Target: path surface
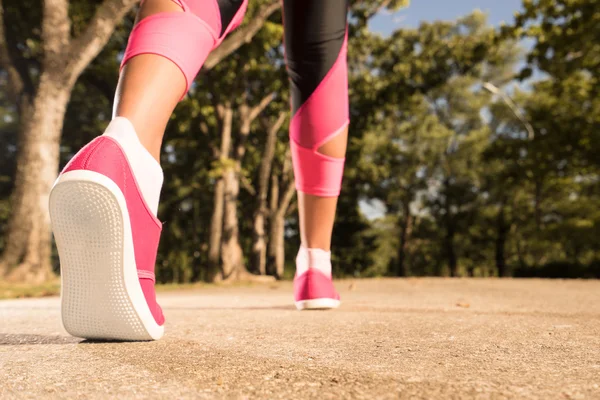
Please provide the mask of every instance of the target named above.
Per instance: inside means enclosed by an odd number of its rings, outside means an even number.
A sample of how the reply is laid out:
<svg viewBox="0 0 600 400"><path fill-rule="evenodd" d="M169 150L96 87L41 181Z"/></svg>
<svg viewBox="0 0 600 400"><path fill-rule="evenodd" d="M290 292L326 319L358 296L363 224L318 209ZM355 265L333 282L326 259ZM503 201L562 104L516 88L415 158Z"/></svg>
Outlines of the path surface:
<svg viewBox="0 0 600 400"><path fill-rule="evenodd" d="M59 298L0 301L0 398L81 398L98 399L121 398L231 398L268 399L415 398L442 399L475 398L600 399L600 281L484 280L411 279L395 280L344 281L337 283L344 301L340 310L325 312L297 312L290 304L290 283L248 287L217 287L159 294L167 319L167 334L161 341L140 343L90 343L68 336L60 325Z"/></svg>

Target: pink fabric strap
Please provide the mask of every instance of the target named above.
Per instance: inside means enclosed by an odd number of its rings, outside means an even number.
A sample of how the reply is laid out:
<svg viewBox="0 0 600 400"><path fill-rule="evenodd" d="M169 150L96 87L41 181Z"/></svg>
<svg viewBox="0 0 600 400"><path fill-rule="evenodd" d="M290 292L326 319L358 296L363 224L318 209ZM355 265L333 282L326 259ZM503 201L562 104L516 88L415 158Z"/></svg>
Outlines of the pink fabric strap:
<svg viewBox="0 0 600 400"><path fill-rule="evenodd" d="M133 57L143 54L154 54L167 58L179 67L186 79L186 91L182 96L187 92L210 52L222 42L229 32L242 23L247 6L248 0L244 0L223 35L219 36L221 31L221 20L219 6L216 0L171 0L176 4L180 6L183 12L168 12L155 14L145 18L136 25L131 33L122 63L121 68Z"/></svg>
<svg viewBox="0 0 600 400"><path fill-rule="evenodd" d="M340 193L345 160L344 158L335 158L324 155L315 150L302 147L292 140L291 143L291 152L294 169L296 187L300 192L322 197L337 197Z"/></svg>
<svg viewBox="0 0 600 400"><path fill-rule="evenodd" d="M157 13L144 19L137 24L130 35L128 46L125 52L121 68L133 57L143 54L155 54L167 58L180 68L186 80L186 93L217 40L217 35L209 25L193 14L186 12Z"/></svg>
<svg viewBox="0 0 600 400"><path fill-rule="evenodd" d="M137 269L137 271L139 279L149 279L153 281L151 282L155 282L156 281L154 273L150 271Z"/></svg>

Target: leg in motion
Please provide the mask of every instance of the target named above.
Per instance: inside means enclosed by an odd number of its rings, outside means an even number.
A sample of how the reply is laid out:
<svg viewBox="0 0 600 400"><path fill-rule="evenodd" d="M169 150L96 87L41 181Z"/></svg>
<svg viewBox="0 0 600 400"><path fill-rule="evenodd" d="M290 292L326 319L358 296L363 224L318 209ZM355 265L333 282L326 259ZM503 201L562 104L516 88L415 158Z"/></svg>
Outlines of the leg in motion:
<svg viewBox="0 0 600 400"><path fill-rule="evenodd" d="M290 139L299 204L300 227L302 244L296 260L295 296L297 308L335 308L339 303L339 297L331 282L330 246L338 196L340 192L347 139L347 128L349 120L347 66L346 60L347 44L347 0L284 0L285 47L287 64L291 87L292 118L290 128Z"/></svg>
<svg viewBox="0 0 600 400"><path fill-rule="evenodd" d="M241 22L248 0L146 0L142 4L124 56L115 102L113 119L102 136L96 138L77 153L61 173L50 195L50 213L61 264L62 286L62 317L65 328L72 335L87 338L130 340L149 340L161 338L164 331L164 315L156 301L154 268L162 224L156 217L163 177L159 159L163 134L170 115L180 99L184 96L211 50L218 46L227 33Z"/></svg>

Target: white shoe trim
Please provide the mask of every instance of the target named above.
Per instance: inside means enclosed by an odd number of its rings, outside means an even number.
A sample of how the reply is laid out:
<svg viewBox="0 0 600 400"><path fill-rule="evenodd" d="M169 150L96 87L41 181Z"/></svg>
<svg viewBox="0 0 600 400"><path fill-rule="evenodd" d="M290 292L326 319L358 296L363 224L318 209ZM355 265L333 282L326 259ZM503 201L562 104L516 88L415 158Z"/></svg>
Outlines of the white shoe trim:
<svg viewBox="0 0 600 400"><path fill-rule="evenodd" d="M313 299L298 301L295 302L296 306L298 310L323 309L331 309L339 307L340 303L340 300L333 299L329 298L319 298L317 299Z"/></svg>

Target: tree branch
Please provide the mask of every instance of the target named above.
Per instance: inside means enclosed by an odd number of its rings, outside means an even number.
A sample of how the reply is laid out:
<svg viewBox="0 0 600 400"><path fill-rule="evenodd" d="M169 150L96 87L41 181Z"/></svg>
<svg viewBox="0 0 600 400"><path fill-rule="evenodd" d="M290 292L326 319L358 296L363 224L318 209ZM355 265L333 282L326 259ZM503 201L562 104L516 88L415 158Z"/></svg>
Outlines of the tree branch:
<svg viewBox="0 0 600 400"><path fill-rule="evenodd" d="M290 203L294 196L296 192L295 188L295 184L293 180L291 180L288 184L288 185L281 200L278 212L279 212L284 215L285 215L290 205Z"/></svg>
<svg viewBox="0 0 600 400"><path fill-rule="evenodd" d="M217 107L217 111L222 121L221 142L221 146L219 154L221 160L227 159L229 156L231 145L232 126L233 112L231 105L227 102L225 105L219 104Z"/></svg>
<svg viewBox="0 0 600 400"><path fill-rule="evenodd" d="M241 185L250 195L254 196L256 195L256 191L247 177L241 174L240 175L240 181Z"/></svg>
<svg viewBox="0 0 600 400"><path fill-rule="evenodd" d="M277 134L286 119L286 112L281 111L278 118L268 129L267 139L260 166L258 182L258 195L259 211L264 211L267 202L269 177L271 173L276 144Z"/></svg>
<svg viewBox="0 0 600 400"><path fill-rule="evenodd" d="M245 100L246 96L244 94L242 102L239 108L239 111L241 123L239 139L235 153L235 157L236 161L240 162L244 156L246 149L246 143L251 130L251 124L258 116L271 102L276 97L275 93L270 93L261 100L259 104L254 107L250 108Z"/></svg>
<svg viewBox="0 0 600 400"><path fill-rule="evenodd" d="M292 163L291 152L289 146L286 151L284 160L283 164L282 173L284 181L291 180L293 181Z"/></svg>
<svg viewBox="0 0 600 400"><path fill-rule="evenodd" d="M199 124L200 130L204 135L208 136L209 134L209 128L207 123L205 122L207 121L201 121Z"/></svg>
<svg viewBox="0 0 600 400"><path fill-rule="evenodd" d="M203 68L206 69L211 69L221 61L235 51L244 44L249 42L263 26L267 19L277 10L281 7L281 2L278 0L274 0L263 8L257 15L253 16L252 20L246 25L238 29L227 38L218 48L211 52L211 53L205 62Z"/></svg>
<svg viewBox="0 0 600 400"><path fill-rule="evenodd" d="M21 75L15 64L11 59L6 38L6 31L4 21L4 12L2 0L0 0L0 67L6 70L8 75L8 82L9 94L11 98L15 103L19 103L19 99L25 88L25 81Z"/></svg>
<svg viewBox="0 0 600 400"><path fill-rule="evenodd" d="M271 187L269 199L269 219L277 212L277 208L279 200L279 179L274 173L271 177Z"/></svg>
<svg viewBox="0 0 600 400"><path fill-rule="evenodd" d="M287 217L291 215L296 211L298 207L298 203L297 201L293 201L286 210L285 215Z"/></svg>
<svg viewBox="0 0 600 400"><path fill-rule="evenodd" d="M293 178L292 164L291 155L289 148L286 152L283 170L282 172L283 176L283 181L287 182L287 186L279 204L278 211L284 214L289 206L290 202L295 194L295 182Z"/></svg>
<svg viewBox="0 0 600 400"><path fill-rule="evenodd" d="M56 70L64 68L64 63L63 56L65 52L69 47L70 41L70 33L71 23L68 14L68 0L43 0L42 36L44 55L44 69L48 70Z"/></svg>
<svg viewBox="0 0 600 400"><path fill-rule="evenodd" d="M387 9L391 11L396 10L402 7L408 6L410 2L409 0L405 0L400 3L395 1L392 7L392 0L377 0L371 2L355 1L351 2L350 8L351 12L356 13L360 18L362 22L366 23L372 18L379 13Z"/></svg>
<svg viewBox="0 0 600 400"><path fill-rule="evenodd" d="M267 198L268 179L271 174L272 166L275 153L275 148L277 140L277 134L281 127L285 121L287 112L281 111L276 121L267 128L267 138L260 167L259 176L259 197L262 197L262 193L264 192L264 198Z"/></svg>
<svg viewBox="0 0 600 400"><path fill-rule="evenodd" d="M255 106L250 110L249 117L249 121L250 123L256 119L264 110L276 97L276 93L274 92L269 94L262 99L259 104Z"/></svg>
<svg viewBox="0 0 600 400"><path fill-rule="evenodd" d="M208 144L210 151L213 156L214 159L218 159L220 155L220 150L215 146L213 142L209 140L209 144ZM204 121L200 121L199 124L200 131L208 138L210 134L210 130L207 123ZM200 116L202 116L201 113Z"/></svg>
<svg viewBox="0 0 600 400"><path fill-rule="evenodd" d="M371 19L374 16L386 8L391 2L391 0L384 0L380 3L375 5L368 11L366 15L366 19L367 21Z"/></svg>
<svg viewBox="0 0 600 400"><path fill-rule="evenodd" d="M269 128L270 132L271 130L277 133L281 128L286 119L288 112L289 111L281 111L276 122Z"/></svg>
<svg viewBox="0 0 600 400"><path fill-rule="evenodd" d="M83 33L78 37L72 41L69 51L69 57L67 71L69 83L74 83L84 69L98 54L109 40L117 25L132 8L137 2L137 0L105 0L97 9L91 21Z"/></svg>

